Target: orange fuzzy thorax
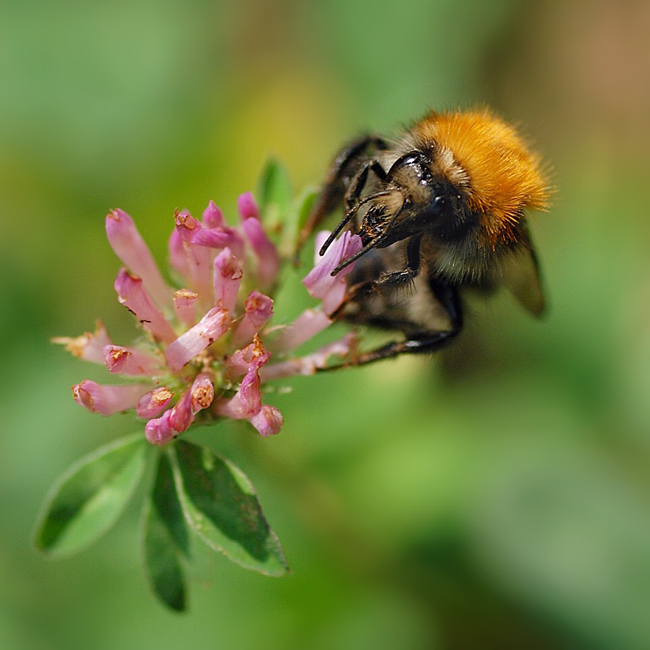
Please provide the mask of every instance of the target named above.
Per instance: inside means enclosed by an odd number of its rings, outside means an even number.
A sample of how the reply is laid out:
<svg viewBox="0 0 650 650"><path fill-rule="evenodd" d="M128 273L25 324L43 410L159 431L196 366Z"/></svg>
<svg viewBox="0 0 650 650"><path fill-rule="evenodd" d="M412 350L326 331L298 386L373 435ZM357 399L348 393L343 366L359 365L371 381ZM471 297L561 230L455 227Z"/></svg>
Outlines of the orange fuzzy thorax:
<svg viewBox="0 0 650 650"><path fill-rule="evenodd" d="M514 237L514 226L521 220L523 208L542 209L547 208L549 192L548 184L541 171L539 158L528 150L523 140L512 127L485 110L473 112L430 113L413 127L413 135L423 144L434 142L437 146L441 171L454 179L458 177L459 167L466 177L467 200L471 208L482 215L482 221L492 245ZM449 158L446 152L450 152L453 157L453 162ZM444 169L454 164L455 169Z"/></svg>

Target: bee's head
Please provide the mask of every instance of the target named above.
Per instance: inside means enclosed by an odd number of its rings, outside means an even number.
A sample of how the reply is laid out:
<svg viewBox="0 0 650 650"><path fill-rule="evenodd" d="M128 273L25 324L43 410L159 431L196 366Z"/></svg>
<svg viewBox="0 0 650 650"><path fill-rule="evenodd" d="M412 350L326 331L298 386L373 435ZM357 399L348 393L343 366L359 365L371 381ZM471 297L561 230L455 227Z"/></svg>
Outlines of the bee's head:
<svg viewBox="0 0 650 650"><path fill-rule="evenodd" d="M379 192L369 198L370 202L361 225L361 236L368 240L378 238L378 247L384 247L403 239L427 232L444 234L455 229L459 219L463 220L463 210L465 189L459 186L441 172L437 163L438 154L435 149L412 151L400 157L393 163Z"/></svg>
<svg viewBox="0 0 650 650"><path fill-rule="evenodd" d="M372 241L380 241L382 237L386 232L393 216L394 216L385 204L378 203L376 204L371 204L364 216L358 233L364 246Z"/></svg>
<svg viewBox="0 0 650 650"><path fill-rule="evenodd" d="M354 214L364 214L358 231L364 247L355 256L343 261L334 271L334 275L370 250L376 248L385 248L402 240L428 233L441 239L448 239L462 235L469 224L465 218L462 191L432 168L432 152L414 151L397 158L374 192L360 200L355 209L348 213L323 248L327 247Z"/></svg>

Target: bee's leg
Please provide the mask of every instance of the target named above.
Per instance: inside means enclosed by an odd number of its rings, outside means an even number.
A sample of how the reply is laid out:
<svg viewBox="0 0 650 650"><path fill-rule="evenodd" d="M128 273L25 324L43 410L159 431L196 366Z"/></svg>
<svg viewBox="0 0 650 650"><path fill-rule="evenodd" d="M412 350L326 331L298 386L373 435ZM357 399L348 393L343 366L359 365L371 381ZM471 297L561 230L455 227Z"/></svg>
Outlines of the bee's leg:
<svg viewBox="0 0 650 650"><path fill-rule="evenodd" d="M406 255L407 253L407 265L405 269L398 271L382 272L377 280L366 280L350 287L342 303L333 314L332 317L336 318L345 311L346 307L351 303L358 301L363 296L376 291L385 291L391 289L396 289L409 284L418 276L420 269L420 256L421 236L414 236L408 241ZM398 327L394 329L402 329Z"/></svg>
<svg viewBox="0 0 650 650"><path fill-rule="evenodd" d="M350 182L344 196L344 200L346 212L357 209L357 205L361 194L366 184L369 172L371 171L377 176L380 181L386 180L386 172L376 159L372 158L364 162Z"/></svg>
<svg viewBox="0 0 650 650"><path fill-rule="evenodd" d="M353 224L352 231L358 231L357 213L362 204L361 195L365 188L368 178L369 172L373 172L380 181L384 181L386 177L386 172L376 159L371 159L364 162L353 178L350 181L344 195L344 205L345 209L344 216L332 232L328 240L328 245L322 248L326 248L343 229L351 219Z"/></svg>
<svg viewBox="0 0 650 650"><path fill-rule="evenodd" d="M463 321L462 308L458 291L455 287L437 282L431 282L431 287L437 299L447 312L451 323L451 329L447 330L418 331L412 332L413 323L406 323L402 320L391 321L389 317L382 319L381 326L390 329L412 329L407 339L400 341L395 341L370 351L359 354L355 359L345 363L325 368L322 370L332 370L371 363L383 359L392 358L404 353L433 353L450 343L462 331Z"/></svg>
<svg viewBox="0 0 650 650"><path fill-rule="evenodd" d="M432 332L416 334L410 338L403 341L390 343L371 351L362 354L349 363L331 368L356 366L371 363L378 360L392 358L405 353L433 353L440 349L452 341L454 337L458 334L459 330L449 330L451 331Z"/></svg>
<svg viewBox="0 0 650 650"><path fill-rule="evenodd" d="M462 330L463 320L461 301L456 288L446 284L436 283L432 288L436 297L448 313L451 323L451 329L442 331L424 331L411 334L406 340L392 342L374 350L363 353L347 365L364 365L378 360L390 358L406 353L433 353L450 343Z"/></svg>
<svg viewBox="0 0 650 650"><path fill-rule="evenodd" d="M331 165L324 182L322 190L312 209L307 221L301 231L298 242L298 251L302 247L309 236L328 215L335 210L344 199L348 188L352 180L356 176L364 158L367 158L367 149L371 147L378 149L386 149L388 145L384 139L376 135L366 135L350 143L339 152Z"/></svg>
<svg viewBox="0 0 650 650"><path fill-rule="evenodd" d="M353 178L351 179L345 192L344 199L345 212L343 217L332 231L320 249L319 254L323 255L338 235L346 226L351 219L353 223L353 232L358 229L358 225L356 217L360 207L364 201L360 197L365 187L370 170L377 176L380 181L384 181L386 177L386 172L375 159L371 159L364 162Z"/></svg>
<svg viewBox="0 0 650 650"><path fill-rule="evenodd" d="M397 287L406 285L413 281L420 271L420 252L422 236L417 234L409 239L406 252L407 258L407 264L406 268L400 271L383 272L374 284L378 287L384 286Z"/></svg>

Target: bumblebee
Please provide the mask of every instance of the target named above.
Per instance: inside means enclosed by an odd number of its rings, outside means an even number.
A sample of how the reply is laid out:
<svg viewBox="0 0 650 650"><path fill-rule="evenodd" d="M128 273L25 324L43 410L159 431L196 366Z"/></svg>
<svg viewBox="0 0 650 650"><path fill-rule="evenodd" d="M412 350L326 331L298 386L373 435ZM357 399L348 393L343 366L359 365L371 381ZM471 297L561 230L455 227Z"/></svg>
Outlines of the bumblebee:
<svg viewBox="0 0 650 650"><path fill-rule="evenodd" d="M515 129L485 109L477 111L430 112L393 142L377 135L368 135L351 142L336 155L300 238L301 244L325 218L340 207L344 215L320 251L321 256L341 230L348 228L360 236L364 247L333 270L333 276L353 262L357 262L349 276L346 298L334 317L403 333L403 338L358 355L352 364L364 364L406 353L434 352L451 342L463 328L463 294L472 287L492 289L504 285L529 312L539 316L544 308L538 265L525 217L527 210L544 210L548 207L549 188L539 157L530 151Z"/></svg>

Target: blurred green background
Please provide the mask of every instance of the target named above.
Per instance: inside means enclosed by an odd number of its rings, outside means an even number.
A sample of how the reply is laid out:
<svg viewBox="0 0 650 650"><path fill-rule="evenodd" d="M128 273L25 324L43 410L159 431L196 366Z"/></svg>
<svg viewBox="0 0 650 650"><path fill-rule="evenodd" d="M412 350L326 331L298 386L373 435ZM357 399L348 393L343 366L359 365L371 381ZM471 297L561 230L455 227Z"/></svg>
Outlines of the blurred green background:
<svg viewBox="0 0 650 650"><path fill-rule="evenodd" d="M108 2L6 0L0 6L0 340L2 359L0 465L0 647L10 649L108 649L193 647L343 649L649 649L650 645L650 223L646 206L650 165L650 4L645 0L465 0L210 2L195 0L155 0ZM196 437L232 457L248 473L285 548L294 575L278 581L247 573L222 558L202 558L193 574L189 614L169 614L151 596L139 567L137 502L101 542L77 557L52 564L32 551L28 537L50 482L83 453L136 428L131 414L105 419L79 410L70 397L70 384L104 375L49 344L50 336L81 334L101 316L117 342L129 342L132 321L115 299L112 283L118 264L103 235L107 208L122 207L134 216L161 263L175 206L199 212L212 197L232 215L237 194L252 188L268 154L285 162L297 187L317 182L340 143L365 129L391 133L432 107L449 108L486 103L518 125L554 168L554 208L531 220L551 307L546 320L533 322L506 295L472 307L466 332L453 348L434 358L405 358L354 371L295 380L292 394L272 396L287 418L281 436L263 441L244 428L216 427ZM286 314L299 310L298 274L287 276Z"/></svg>

